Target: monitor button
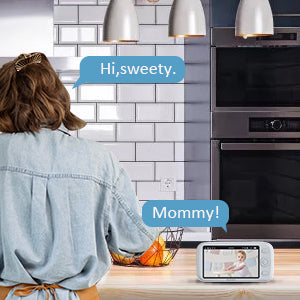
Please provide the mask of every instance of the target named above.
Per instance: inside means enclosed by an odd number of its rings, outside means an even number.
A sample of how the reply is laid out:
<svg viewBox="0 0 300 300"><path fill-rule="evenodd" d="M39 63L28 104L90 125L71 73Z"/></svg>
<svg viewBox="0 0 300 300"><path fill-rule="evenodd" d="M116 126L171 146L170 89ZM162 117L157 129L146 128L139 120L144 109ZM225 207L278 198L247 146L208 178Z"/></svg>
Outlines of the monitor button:
<svg viewBox="0 0 300 300"><path fill-rule="evenodd" d="M267 271L262 271L261 275L262 274L264 276L268 276L270 273Z"/></svg>
<svg viewBox="0 0 300 300"><path fill-rule="evenodd" d="M262 258L261 261L261 266L264 266L262 267L267 266L269 265L269 260L266 258Z"/></svg>

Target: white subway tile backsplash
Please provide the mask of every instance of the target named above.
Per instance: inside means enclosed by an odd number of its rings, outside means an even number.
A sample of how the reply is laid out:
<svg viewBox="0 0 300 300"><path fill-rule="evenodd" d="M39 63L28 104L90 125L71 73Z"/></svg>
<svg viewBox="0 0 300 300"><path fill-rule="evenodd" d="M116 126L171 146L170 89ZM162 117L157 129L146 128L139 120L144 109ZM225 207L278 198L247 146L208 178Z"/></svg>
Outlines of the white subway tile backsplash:
<svg viewBox="0 0 300 300"><path fill-rule="evenodd" d="M105 148L106 147L115 154L117 158L121 161L134 161L135 159L135 143L121 143L115 142L113 143L104 143Z"/></svg>
<svg viewBox="0 0 300 300"><path fill-rule="evenodd" d="M77 46L75 45L71 45L63 46L58 45L54 46L54 56L63 57L73 57L77 56Z"/></svg>
<svg viewBox="0 0 300 300"><path fill-rule="evenodd" d="M159 56L178 56L183 59L184 59L184 45L157 45L156 48L157 50L156 55Z"/></svg>
<svg viewBox="0 0 300 300"><path fill-rule="evenodd" d="M210 84L208 83L190 83L189 82L188 87L185 92L185 101L192 103L191 102L206 104L210 105Z"/></svg>
<svg viewBox="0 0 300 300"><path fill-rule="evenodd" d="M156 123L155 126L155 133L156 141L184 141L184 123Z"/></svg>
<svg viewBox="0 0 300 300"><path fill-rule="evenodd" d="M158 84L157 87L157 101L160 102L184 102L184 84Z"/></svg>
<svg viewBox="0 0 300 300"><path fill-rule="evenodd" d="M186 122L192 122L190 123L197 122L210 122L210 107L209 103L198 103L192 102L194 103L186 103L185 106L185 110L187 117Z"/></svg>
<svg viewBox="0 0 300 300"><path fill-rule="evenodd" d="M210 83L210 75L208 71L209 69L209 65L207 64L202 64L204 65L198 64L188 64L188 72L186 72L185 77L185 82L190 83L206 83L208 86Z"/></svg>
<svg viewBox="0 0 300 300"><path fill-rule="evenodd" d="M135 105L133 104L98 104L98 121L101 122L134 122L135 120Z"/></svg>
<svg viewBox="0 0 300 300"><path fill-rule="evenodd" d="M79 101L113 101L113 103L116 99L116 94L115 96L116 90L115 85L111 84L103 85L102 83L101 85L87 84L88 85L83 85L79 87Z"/></svg>
<svg viewBox="0 0 300 300"><path fill-rule="evenodd" d="M121 164L128 173L132 181L133 180L137 181L146 180L153 181L154 179L154 163L152 162L122 162Z"/></svg>
<svg viewBox="0 0 300 300"><path fill-rule="evenodd" d="M80 75L79 72L63 72L59 74L59 76L60 80L64 83L72 83L74 84L78 79Z"/></svg>
<svg viewBox="0 0 300 300"><path fill-rule="evenodd" d="M140 122L173 122L174 120L174 104L137 104L137 121Z"/></svg>
<svg viewBox="0 0 300 300"><path fill-rule="evenodd" d="M185 141L192 142L197 142L208 143L208 142L210 139L210 122L204 122L200 124L198 123L185 123L186 125L186 130L188 133L189 134L185 137Z"/></svg>
<svg viewBox="0 0 300 300"><path fill-rule="evenodd" d="M156 7L156 13L157 17L156 24L169 24L169 18L171 7L172 6L159 6L161 7Z"/></svg>
<svg viewBox="0 0 300 300"><path fill-rule="evenodd" d="M139 24L155 24L155 7L153 6L135 6L139 22Z"/></svg>
<svg viewBox="0 0 300 300"><path fill-rule="evenodd" d="M186 142L185 145L185 156L187 161L200 161L205 162L210 161L210 143L207 141L203 142Z"/></svg>
<svg viewBox="0 0 300 300"><path fill-rule="evenodd" d="M184 122L185 120L185 116L184 118L185 112L185 104L181 103L176 103L175 106L175 122Z"/></svg>
<svg viewBox="0 0 300 300"><path fill-rule="evenodd" d="M59 42L64 44L73 43L89 44L93 44L97 43L97 26L95 25L82 25L78 26L72 25L60 25L59 30Z"/></svg>
<svg viewBox="0 0 300 300"><path fill-rule="evenodd" d="M155 100L155 85L153 84L120 84L117 86L118 92L118 101L121 102L154 102Z"/></svg>
<svg viewBox="0 0 300 300"><path fill-rule="evenodd" d="M91 122L96 121L96 104L84 104L72 103L71 106L71 112L80 118L87 122Z"/></svg>
<svg viewBox="0 0 300 300"><path fill-rule="evenodd" d="M137 143L136 148L136 160L139 161L173 161L174 159L174 148L173 143Z"/></svg>
<svg viewBox="0 0 300 300"><path fill-rule="evenodd" d="M103 26L102 25L98 25L98 45L100 43L104 43L103 40Z"/></svg>
<svg viewBox="0 0 300 300"><path fill-rule="evenodd" d="M189 161L185 163L188 171L189 170L191 174L194 174L194 178L197 180L203 189L205 185L208 193L206 194L209 194L209 175L210 163L209 161L205 162ZM208 198L206 198L206 196L203 199L209 199L209 195ZM196 177L197 175L197 178L195 178Z"/></svg>
<svg viewBox="0 0 300 300"><path fill-rule="evenodd" d="M95 5L97 4L97 0L59 0L59 4L62 5Z"/></svg>
<svg viewBox="0 0 300 300"><path fill-rule="evenodd" d="M90 56L115 56L116 54L116 48L114 45L110 45L92 46L87 46L79 45L79 49L78 49L80 58L81 57Z"/></svg>
<svg viewBox="0 0 300 300"><path fill-rule="evenodd" d="M54 24L77 24L78 22L78 10L77 6L55 6L54 9Z"/></svg>
<svg viewBox="0 0 300 300"><path fill-rule="evenodd" d="M79 23L82 24L102 24L104 20L105 15L107 8L107 6L79 6Z"/></svg>
<svg viewBox="0 0 300 300"><path fill-rule="evenodd" d="M102 142L107 148L115 154L129 174L140 199L145 200L155 199L168 200L176 199L180 200L184 198L184 182L177 182L176 186L177 192L160 192L160 178L173 177L177 180L184 180L184 122L184 84L85 84L75 89L71 89L79 77L79 72L67 72L58 74L64 83L72 101L71 111L79 117L90 123L81 130L71 133L76 136ZM78 56L82 57L89 56L178 56L184 59L184 39L177 39L168 37L168 23L169 13L173 0L161 0L151 3L146 0L134 0L140 24L140 39L139 43L113 44L103 42L103 21L110 0L56 0L55 6L54 21L54 55L71 57Z"/></svg>
<svg viewBox="0 0 300 300"><path fill-rule="evenodd" d="M175 161L184 161L185 159L185 143L183 142L178 142L176 143L175 144Z"/></svg>
<svg viewBox="0 0 300 300"><path fill-rule="evenodd" d="M87 139L95 141L115 141L115 124L87 124L84 128L78 131L78 137Z"/></svg>
<svg viewBox="0 0 300 300"><path fill-rule="evenodd" d="M186 57L185 63L188 64L194 64L196 63L206 65L204 64L209 65L210 63L210 58L211 52L209 47L206 46L208 45L202 45L197 44L193 45L190 45L185 49ZM197 55L200 51L201 55Z"/></svg>
<svg viewBox="0 0 300 300"><path fill-rule="evenodd" d="M137 196L139 200L174 200L175 194L174 196L174 192L161 192L160 187L160 182L137 182Z"/></svg>
<svg viewBox="0 0 300 300"><path fill-rule="evenodd" d="M140 25L140 41L137 43L144 44L174 44L174 38L172 37L168 37L168 25Z"/></svg>
<svg viewBox="0 0 300 300"><path fill-rule="evenodd" d="M161 180L165 178L175 178L176 181L180 180L184 180L184 162L156 162L156 169L155 180Z"/></svg>
<svg viewBox="0 0 300 300"><path fill-rule="evenodd" d="M117 45L117 55L120 56L155 56L155 46L153 45Z"/></svg>
<svg viewBox="0 0 300 300"><path fill-rule="evenodd" d="M71 101L73 102L77 101L77 89L73 89L73 84L64 84L64 85L68 92L70 96Z"/></svg>
<svg viewBox="0 0 300 300"><path fill-rule="evenodd" d="M120 141L154 141L154 125L152 124L147 124L131 123L127 124L126 123L122 124L117 124L117 140Z"/></svg>

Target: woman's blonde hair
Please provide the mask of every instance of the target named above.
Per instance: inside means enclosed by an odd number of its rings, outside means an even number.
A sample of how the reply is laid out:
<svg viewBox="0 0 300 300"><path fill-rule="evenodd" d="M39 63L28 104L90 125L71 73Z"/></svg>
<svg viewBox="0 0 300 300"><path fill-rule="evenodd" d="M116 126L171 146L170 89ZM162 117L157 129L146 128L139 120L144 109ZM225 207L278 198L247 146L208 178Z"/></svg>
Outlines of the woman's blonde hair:
<svg viewBox="0 0 300 300"><path fill-rule="evenodd" d="M28 55L22 54L13 61L6 63L0 70L0 132L8 133L23 132L39 132L42 125L53 130L58 129L63 123L66 128L70 130L77 130L83 128L87 123L70 112L70 97L68 92L52 67L49 61L45 55L41 53L33 53Z"/></svg>

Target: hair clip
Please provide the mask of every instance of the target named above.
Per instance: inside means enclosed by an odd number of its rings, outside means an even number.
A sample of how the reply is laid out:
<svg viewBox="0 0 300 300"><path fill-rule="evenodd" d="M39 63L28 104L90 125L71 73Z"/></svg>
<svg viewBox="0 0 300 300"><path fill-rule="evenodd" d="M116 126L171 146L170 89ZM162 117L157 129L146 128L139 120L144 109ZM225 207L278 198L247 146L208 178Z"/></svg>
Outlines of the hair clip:
<svg viewBox="0 0 300 300"><path fill-rule="evenodd" d="M24 68L25 66L36 63L41 63L42 59L42 57L41 53L33 53L29 54L23 54L18 57L22 56L22 57L18 59L15 63L15 68L17 72L18 72Z"/></svg>

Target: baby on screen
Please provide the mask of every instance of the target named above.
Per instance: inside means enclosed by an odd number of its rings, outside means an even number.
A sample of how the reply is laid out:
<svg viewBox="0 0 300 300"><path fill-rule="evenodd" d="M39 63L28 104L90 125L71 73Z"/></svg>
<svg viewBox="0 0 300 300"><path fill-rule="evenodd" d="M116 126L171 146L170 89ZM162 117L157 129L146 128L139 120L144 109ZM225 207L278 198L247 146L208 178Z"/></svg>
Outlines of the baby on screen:
<svg viewBox="0 0 300 300"><path fill-rule="evenodd" d="M230 271L239 272L239 275L242 277L247 277L251 276L251 273L250 273L245 261L246 259L246 252L241 250L237 251L237 261L227 268L223 270L226 271Z"/></svg>

